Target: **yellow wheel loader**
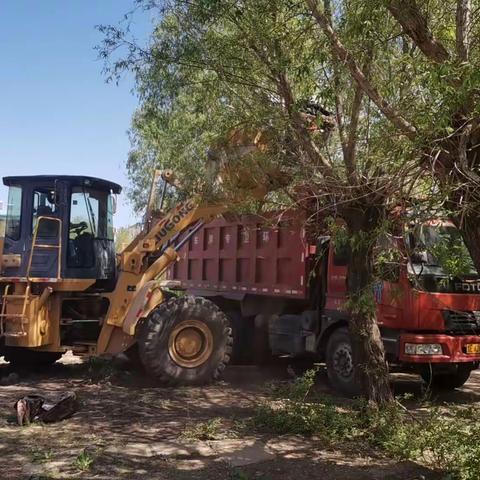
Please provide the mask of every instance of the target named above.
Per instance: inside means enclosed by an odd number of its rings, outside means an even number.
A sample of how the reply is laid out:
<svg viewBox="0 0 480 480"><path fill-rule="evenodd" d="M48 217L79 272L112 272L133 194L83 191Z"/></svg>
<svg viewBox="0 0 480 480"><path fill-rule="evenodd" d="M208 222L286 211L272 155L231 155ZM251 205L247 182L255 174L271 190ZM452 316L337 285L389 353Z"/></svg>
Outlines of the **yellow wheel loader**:
<svg viewBox="0 0 480 480"><path fill-rule="evenodd" d="M173 295L166 290L161 275L177 257L177 252L204 223L226 210L223 205L203 206L194 200L184 201L166 213L156 215L154 188L150 196L144 228L120 254L115 254L113 220L115 197L122 190L119 185L105 180L84 176L46 176L7 176L3 180L9 189L5 236L0 242L0 338L2 355L13 365L34 366L52 364L68 349L79 355L117 354L137 349L145 369L166 384L203 384L217 378L229 360L232 343L232 332L226 316L211 302L203 298ZM172 183L171 171L161 174L164 183L162 203L165 196L167 182ZM153 184L158 184L160 174L156 173Z"/></svg>

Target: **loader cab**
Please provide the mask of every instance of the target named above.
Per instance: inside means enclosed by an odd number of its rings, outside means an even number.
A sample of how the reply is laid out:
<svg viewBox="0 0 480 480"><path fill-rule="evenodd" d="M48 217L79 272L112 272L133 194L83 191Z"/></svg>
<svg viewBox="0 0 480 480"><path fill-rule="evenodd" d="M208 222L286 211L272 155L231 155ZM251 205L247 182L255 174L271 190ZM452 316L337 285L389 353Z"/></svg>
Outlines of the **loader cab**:
<svg viewBox="0 0 480 480"><path fill-rule="evenodd" d="M3 253L18 260L3 269L2 276L49 281L60 281L64 279L95 279L94 290L108 290L112 288L116 277L113 223L113 216L115 204L114 195L121 192L121 187L115 183L93 177L77 176L55 176L27 176L5 177L2 182L9 187L8 202Z"/></svg>

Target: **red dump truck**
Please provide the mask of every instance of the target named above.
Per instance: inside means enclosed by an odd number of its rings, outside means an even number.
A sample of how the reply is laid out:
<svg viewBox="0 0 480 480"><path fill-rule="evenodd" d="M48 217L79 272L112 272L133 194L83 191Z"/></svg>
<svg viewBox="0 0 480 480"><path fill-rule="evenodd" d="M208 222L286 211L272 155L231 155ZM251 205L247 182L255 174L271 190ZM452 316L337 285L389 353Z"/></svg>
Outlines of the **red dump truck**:
<svg viewBox="0 0 480 480"><path fill-rule="evenodd" d="M329 237L307 234L300 215L294 215L274 226L255 216L241 216L230 222L220 218L205 226L183 247L179 261L168 271L168 278L190 293L207 297L218 305L231 319L235 337L233 360L240 363L250 360L261 361L267 355L311 356L326 363L329 380L334 388L346 394L353 394L356 390L348 329L348 314L343 307L346 299L347 253L344 248L334 248ZM453 226L432 223L407 234L402 243L416 244L416 253L406 265L399 263L394 276L391 271L387 280L378 281L374 287L378 320L389 364L401 371L417 372L428 382L440 388L453 389L463 385L480 362L480 276L474 271L459 278L446 274L427 248L441 237L450 241L461 241L459 233Z"/></svg>

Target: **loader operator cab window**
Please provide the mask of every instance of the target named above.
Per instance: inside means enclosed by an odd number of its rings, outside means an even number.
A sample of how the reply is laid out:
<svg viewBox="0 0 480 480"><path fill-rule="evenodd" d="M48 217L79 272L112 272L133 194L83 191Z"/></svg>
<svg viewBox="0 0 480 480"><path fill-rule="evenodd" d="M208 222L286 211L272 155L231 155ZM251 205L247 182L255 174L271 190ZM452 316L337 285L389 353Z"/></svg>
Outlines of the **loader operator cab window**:
<svg viewBox="0 0 480 480"><path fill-rule="evenodd" d="M55 188L40 188L33 191L32 228L32 235L35 231L39 217L52 217L56 216ZM51 220L45 220L40 223L39 232L36 234L40 237L57 237L59 230L59 223Z"/></svg>
<svg viewBox="0 0 480 480"><path fill-rule="evenodd" d="M104 191L99 191L85 187L73 187L71 195L69 226L68 255L67 267L85 268L89 268L93 266L95 262L95 253L94 240L113 240L113 221L112 202L111 195Z"/></svg>
<svg viewBox="0 0 480 480"><path fill-rule="evenodd" d="M5 236L13 240L17 240L20 238L21 224L22 192L22 188L15 186L9 186L8 200L6 221L5 230Z"/></svg>

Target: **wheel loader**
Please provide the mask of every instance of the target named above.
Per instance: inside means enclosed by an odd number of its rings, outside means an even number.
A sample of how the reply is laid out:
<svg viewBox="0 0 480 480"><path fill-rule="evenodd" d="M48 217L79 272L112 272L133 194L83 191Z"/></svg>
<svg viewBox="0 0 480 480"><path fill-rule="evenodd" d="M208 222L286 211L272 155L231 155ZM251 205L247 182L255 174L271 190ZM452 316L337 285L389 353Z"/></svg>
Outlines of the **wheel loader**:
<svg viewBox="0 0 480 480"><path fill-rule="evenodd" d="M67 349L78 355L88 356L137 351L146 370L165 384L204 384L218 377L229 360L232 342L232 333L227 317L211 302L203 298L173 295L161 275L177 257L177 252L204 223L226 210L224 205L203 205L194 200L186 200L166 212L160 213L155 209L156 187L151 190L144 228L122 252L115 254L113 219L116 195L121 192L121 187L112 182L88 176L45 176L9 176L2 180L9 189L5 236L0 242L0 330L1 354L14 366L39 366L54 363ZM168 183L173 183L172 172L156 172L152 185L163 182L162 204Z"/></svg>

